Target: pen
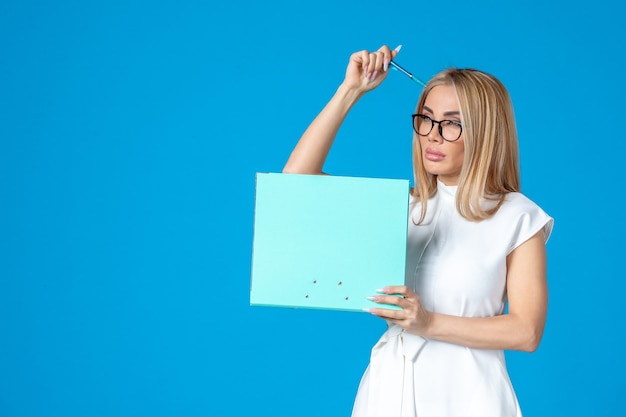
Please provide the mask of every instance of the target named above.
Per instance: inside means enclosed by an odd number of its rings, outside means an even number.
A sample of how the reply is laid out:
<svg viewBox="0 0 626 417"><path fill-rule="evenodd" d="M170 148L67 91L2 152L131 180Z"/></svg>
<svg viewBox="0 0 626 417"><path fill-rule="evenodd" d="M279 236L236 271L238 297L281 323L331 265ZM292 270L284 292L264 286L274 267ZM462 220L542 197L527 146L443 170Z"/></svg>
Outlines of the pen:
<svg viewBox="0 0 626 417"><path fill-rule="evenodd" d="M418 78L413 76L413 74L409 72L399 65L392 60L389 63L393 68L401 72L417 83L419 84L423 87L426 86L424 82Z"/></svg>

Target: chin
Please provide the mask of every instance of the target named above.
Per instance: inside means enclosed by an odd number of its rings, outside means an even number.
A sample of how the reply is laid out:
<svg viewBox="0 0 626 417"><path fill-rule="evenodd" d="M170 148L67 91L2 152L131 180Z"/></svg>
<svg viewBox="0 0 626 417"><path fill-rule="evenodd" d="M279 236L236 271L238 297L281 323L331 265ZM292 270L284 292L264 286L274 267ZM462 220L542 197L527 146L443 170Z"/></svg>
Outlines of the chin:
<svg viewBox="0 0 626 417"><path fill-rule="evenodd" d="M443 170L439 163L434 162L426 160L422 163L424 164L424 168L429 174L434 175L445 175L446 173L444 169Z"/></svg>

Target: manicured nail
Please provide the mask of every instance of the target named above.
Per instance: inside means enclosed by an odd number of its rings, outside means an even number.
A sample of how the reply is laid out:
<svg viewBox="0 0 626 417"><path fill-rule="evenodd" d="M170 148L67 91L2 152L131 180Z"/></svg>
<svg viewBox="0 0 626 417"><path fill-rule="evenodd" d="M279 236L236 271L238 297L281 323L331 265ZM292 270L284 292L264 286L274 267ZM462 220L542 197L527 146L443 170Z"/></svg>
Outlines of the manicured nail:
<svg viewBox="0 0 626 417"><path fill-rule="evenodd" d="M399 53L402 47L401 43L400 45L399 45L393 50L397 53L398 51Z"/></svg>
<svg viewBox="0 0 626 417"><path fill-rule="evenodd" d="M371 309L369 308L362 308L362 311L366 312L371 313Z"/></svg>
<svg viewBox="0 0 626 417"><path fill-rule="evenodd" d="M390 60L389 59L385 59L384 61L383 70L385 72L389 71L388 70Z"/></svg>
<svg viewBox="0 0 626 417"><path fill-rule="evenodd" d="M376 289L375 292L380 293L386 293L386 289L384 288L380 289Z"/></svg>
<svg viewBox="0 0 626 417"><path fill-rule="evenodd" d="M369 297L365 297L369 300L373 301L377 301L381 298L377 296L367 296Z"/></svg>

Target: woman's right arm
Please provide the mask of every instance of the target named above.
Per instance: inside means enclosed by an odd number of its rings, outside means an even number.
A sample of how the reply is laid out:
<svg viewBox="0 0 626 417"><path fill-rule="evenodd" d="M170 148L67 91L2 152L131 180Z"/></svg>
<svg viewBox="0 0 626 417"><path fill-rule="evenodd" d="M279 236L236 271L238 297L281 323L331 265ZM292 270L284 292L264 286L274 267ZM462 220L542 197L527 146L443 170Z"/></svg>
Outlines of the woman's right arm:
<svg viewBox="0 0 626 417"><path fill-rule="evenodd" d="M390 60L394 59L399 49L391 51L387 46L383 46L376 52L360 51L351 55L344 80L328 103L306 130L296 145L283 169L283 173L308 174L322 174L325 161L339 129L353 105L367 92L372 90L382 83L387 75Z"/></svg>

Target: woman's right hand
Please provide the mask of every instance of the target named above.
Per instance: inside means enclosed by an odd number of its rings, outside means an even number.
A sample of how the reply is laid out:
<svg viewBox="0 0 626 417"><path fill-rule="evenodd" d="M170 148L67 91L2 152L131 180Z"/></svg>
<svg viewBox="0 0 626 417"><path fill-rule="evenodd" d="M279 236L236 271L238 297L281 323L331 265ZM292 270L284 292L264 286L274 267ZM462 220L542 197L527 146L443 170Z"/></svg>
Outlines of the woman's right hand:
<svg viewBox="0 0 626 417"><path fill-rule="evenodd" d="M350 58L344 81L344 85L350 89L358 90L361 94L372 90L382 83L387 76L389 67L389 62L396 56L400 49L400 46L391 51L388 46L384 45L378 51L372 52L365 50L353 53Z"/></svg>
<svg viewBox="0 0 626 417"><path fill-rule="evenodd" d="M307 174L321 174L328 154L340 127L351 108L364 94L380 85L388 73L389 63L398 53L399 47L392 51L386 46L382 46L377 52L360 51L351 55L344 80L331 99L305 131L295 147L283 169L284 173Z"/></svg>

